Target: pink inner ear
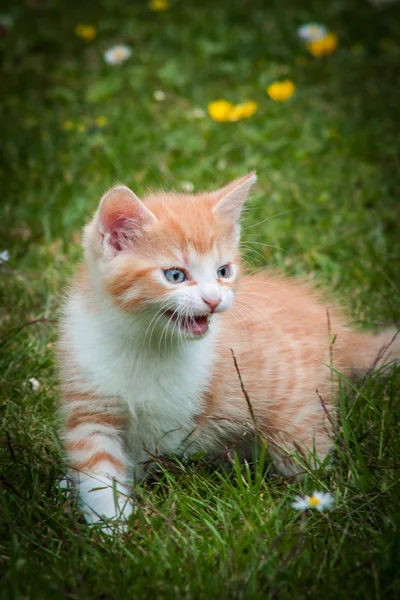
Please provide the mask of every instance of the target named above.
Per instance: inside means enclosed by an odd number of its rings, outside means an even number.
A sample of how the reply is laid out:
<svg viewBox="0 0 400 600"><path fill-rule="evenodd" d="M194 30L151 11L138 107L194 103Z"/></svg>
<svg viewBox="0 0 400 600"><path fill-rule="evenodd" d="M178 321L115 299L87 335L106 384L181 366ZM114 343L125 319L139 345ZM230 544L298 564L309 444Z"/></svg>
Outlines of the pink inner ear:
<svg viewBox="0 0 400 600"><path fill-rule="evenodd" d="M109 236L108 240L111 246L113 246L118 252L122 250L122 246L123 236L122 232L127 230L126 224L126 220L124 215L118 215L110 225L110 228L108 232Z"/></svg>
<svg viewBox="0 0 400 600"><path fill-rule="evenodd" d="M127 245L129 241L138 236L140 226L145 221L143 212L140 205L131 199L127 199L121 194L116 197L106 199L100 210L100 221L102 225L102 234L105 235L109 234L108 243L114 247L116 251L121 251L123 246Z"/></svg>

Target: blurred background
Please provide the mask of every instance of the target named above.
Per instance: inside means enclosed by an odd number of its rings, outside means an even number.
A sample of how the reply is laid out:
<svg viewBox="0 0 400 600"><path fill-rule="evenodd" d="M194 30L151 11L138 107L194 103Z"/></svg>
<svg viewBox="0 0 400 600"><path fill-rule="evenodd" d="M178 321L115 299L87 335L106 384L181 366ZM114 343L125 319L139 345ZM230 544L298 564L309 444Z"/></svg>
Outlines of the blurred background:
<svg viewBox="0 0 400 600"><path fill-rule="evenodd" d="M399 119L400 5L387 0L275 1L187 1L161 0L128 2L109 0L66 4L53 0L2 3L0 48L2 53L1 176L3 193L0 206L1 250L11 253L6 267L28 277L36 305L50 304L72 261L78 256L79 231L107 187L121 180L140 194L158 187L196 192L223 183L255 167L260 182L246 216L251 225L280 213L285 213L245 232L248 259L258 265L271 263L290 272L321 276L323 281L350 295L349 308L359 320L375 318L377 305L383 320L394 320L397 265L395 250L399 184ZM26 284L7 274L7 288L22 285L21 293L26 297ZM33 308L28 299L17 298L17 306L27 312ZM222 100L240 109L230 115L231 106L211 104ZM307 32L303 26L311 24L321 27ZM379 294L378 303L371 301L371 294ZM258 242L282 248L264 248Z"/></svg>
<svg viewBox="0 0 400 600"><path fill-rule="evenodd" d="M109 569L107 581L113 581L124 555L125 578L135 555L143 558L139 572L146 573L148 556L136 552L138 541L134 538L129 555L115 553L112 546L85 547L69 506L63 504L52 485L63 472L56 422L57 391L53 356L57 311L66 283L80 258L80 233L106 189L117 182L127 183L141 197L150 189L162 188L194 192L219 186L255 168L260 178L244 216L243 249L250 270L271 265L327 288L340 299L357 324L372 327L400 321L399 303L400 3L393 0L134 0L84 0L66 3L59 0L2 0L0 12L1 93L0 226L0 424L4 532L0 536L0 565L10 566L8 584L16 597L46 597L31 590L48 589L47 572L54 577L53 597L86 597L121 598L127 595L102 594L98 568ZM304 542L309 550L299 556L297 532L283 551L279 531L294 519L289 512L274 522L268 520L287 485L275 487L273 498L258 492L248 498L261 512L252 514L240 477L227 495L241 491L240 499L204 513L213 525L203 527L198 515L202 501L182 512L182 539L169 522L176 487L157 488L152 500L167 520L154 517L143 547L147 548L157 527L166 546L154 545L148 581L157 596L162 580L173 595L175 576L189 568L193 591L203 575L212 582L207 599L220 586L220 597L250 597L248 580L256 591L273 582L271 597L276 598L281 574L299 560L290 598L310 597L317 587L324 595L326 581L337 582L336 571L327 567L346 555L338 586L329 588L335 598L345 585L349 597L368 597L369 589L390 598L399 552L398 490L392 478L399 423L377 404L352 418L360 424L360 445L354 479L345 460L334 485L353 498L344 535L339 513L335 527L321 519ZM210 489L209 477L199 484L211 507L225 492L220 480ZM182 544L189 518L200 558L194 567L192 551ZM378 384L370 389L374 403L389 397L388 387ZM177 543L182 552L182 566L167 571ZM186 478L179 507L191 498L192 479ZM366 462L386 460L390 461L370 477ZM89 574L99 594L91 596L82 583ZM225 565L211 577L216 558L224 554ZM394 512L385 518L389 488ZM25 596L18 596L22 581L30 581ZM372 548L377 549L378 571L374 571ZM233 546L242 543L244 564ZM347 575L349 567L356 573L354 587ZM264 535L249 543L250 530ZM299 581L306 595L295 595ZM227 514L236 528L222 521ZM244 573L253 564L251 578ZM277 534L275 546L268 543Z"/></svg>

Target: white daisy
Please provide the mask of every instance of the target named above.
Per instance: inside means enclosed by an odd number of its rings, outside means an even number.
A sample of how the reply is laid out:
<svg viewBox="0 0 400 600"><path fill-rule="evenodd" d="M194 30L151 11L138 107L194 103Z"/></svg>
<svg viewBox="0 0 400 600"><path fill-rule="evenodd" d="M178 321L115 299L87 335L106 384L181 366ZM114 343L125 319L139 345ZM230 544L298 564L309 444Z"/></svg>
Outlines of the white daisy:
<svg viewBox="0 0 400 600"><path fill-rule="evenodd" d="M331 509L334 503L334 499L331 493L327 492L328 493L322 492L314 491L311 496L296 496L295 500L296 501L292 503L292 507L298 510L304 510L308 509L313 508L321 512L326 509L328 510Z"/></svg>
<svg viewBox="0 0 400 600"><path fill-rule="evenodd" d="M188 113L189 117L190 118L196 120L202 119L205 118L206 114L206 113L203 109L199 107L195 107Z"/></svg>
<svg viewBox="0 0 400 600"><path fill-rule="evenodd" d="M195 187L193 183L189 181L184 181L186 182L182 182L181 187L183 190L184 191L190 193L194 191Z"/></svg>
<svg viewBox="0 0 400 600"><path fill-rule="evenodd" d="M319 40L324 38L328 34L328 30L324 25L316 23L309 23L298 28L297 32L299 37L303 40L307 42L311 42Z"/></svg>
<svg viewBox="0 0 400 600"><path fill-rule="evenodd" d="M165 100L166 96L165 92L161 90L157 90L153 92L153 97L156 101L161 102Z"/></svg>
<svg viewBox="0 0 400 600"><path fill-rule="evenodd" d="M121 64L127 60L132 54L132 50L128 46L124 45L115 45L104 53L104 58L107 63L111 65L117 65Z"/></svg>
<svg viewBox="0 0 400 600"><path fill-rule="evenodd" d="M10 257L8 250L4 250L0 252L0 263L1 265L4 261L5 262L9 261Z"/></svg>

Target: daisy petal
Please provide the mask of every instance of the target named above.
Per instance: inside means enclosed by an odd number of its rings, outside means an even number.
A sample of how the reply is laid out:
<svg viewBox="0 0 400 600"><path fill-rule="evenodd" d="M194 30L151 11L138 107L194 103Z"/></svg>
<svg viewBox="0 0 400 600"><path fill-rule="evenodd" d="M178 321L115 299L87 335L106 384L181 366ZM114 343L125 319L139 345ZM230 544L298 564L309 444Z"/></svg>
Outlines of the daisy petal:
<svg viewBox="0 0 400 600"><path fill-rule="evenodd" d="M132 50L128 46L124 45L116 45L107 50L104 54L104 59L108 64L113 65L117 65L121 64L127 60L132 54Z"/></svg>

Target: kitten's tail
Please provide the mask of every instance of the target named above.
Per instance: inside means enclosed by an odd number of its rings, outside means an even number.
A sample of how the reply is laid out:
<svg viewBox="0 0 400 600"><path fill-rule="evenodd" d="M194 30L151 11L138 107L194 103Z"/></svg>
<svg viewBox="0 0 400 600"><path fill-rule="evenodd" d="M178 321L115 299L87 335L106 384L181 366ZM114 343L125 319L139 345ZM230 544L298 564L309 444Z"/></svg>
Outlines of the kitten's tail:
<svg viewBox="0 0 400 600"><path fill-rule="evenodd" d="M386 364L393 362L400 363L400 329L396 328L388 328L375 335L368 333L351 333L344 342L344 346L342 349L347 365L357 374L373 372Z"/></svg>

